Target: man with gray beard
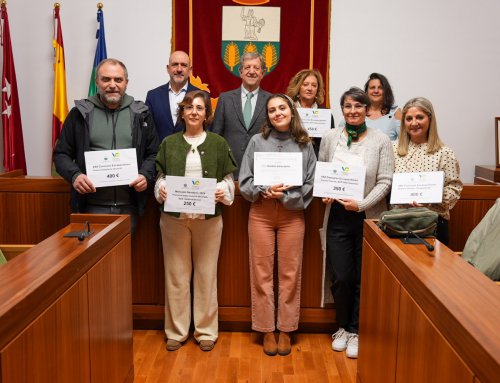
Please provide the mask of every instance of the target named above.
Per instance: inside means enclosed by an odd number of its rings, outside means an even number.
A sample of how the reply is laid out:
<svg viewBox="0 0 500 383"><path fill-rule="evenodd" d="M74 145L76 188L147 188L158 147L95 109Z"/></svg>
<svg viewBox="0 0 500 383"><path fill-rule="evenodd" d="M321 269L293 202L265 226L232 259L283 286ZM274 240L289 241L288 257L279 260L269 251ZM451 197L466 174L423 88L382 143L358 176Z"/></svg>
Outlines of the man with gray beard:
<svg viewBox="0 0 500 383"><path fill-rule="evenodd" d="M77 101L65 120L61 134L54 148L54 160L57 172L72 185L71 206L73 212L100 214L130 214L132 223L132 234L135 230L138 215L143 213L147 197L146 192L149 182L154 181L155 169L155 159L159 143L153 121L148 108L143 102L137 101L125 93L128 82L128 73L124 63L115 59L102 60L97 68L95 81L98 89L98 94L82 100ZM86 175L85 152L104 150L126 149L135 147L137 156L138 177L128 185L103 187L96 188L93 183Z"/></svg>

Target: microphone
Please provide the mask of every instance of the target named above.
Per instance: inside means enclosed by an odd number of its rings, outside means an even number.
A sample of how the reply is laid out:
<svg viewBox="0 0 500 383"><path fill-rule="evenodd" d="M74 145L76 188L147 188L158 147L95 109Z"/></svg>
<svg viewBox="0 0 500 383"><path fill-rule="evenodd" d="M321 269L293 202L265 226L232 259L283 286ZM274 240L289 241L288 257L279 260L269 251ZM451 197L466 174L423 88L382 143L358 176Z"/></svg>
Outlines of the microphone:
<svg viewBox="0 0 500 383"><path fill-rule="evenodd" d="M404 241L405 244L412 243L419 243L424 244L428 251L432 252L434 250L434 246L432 245L412 231L408 231L407 235ZM415 242L410 242L409 240L411 235L412 236L418 240Z"/></svg>
<svg viewBox="0 0 500 383"><path fill-rule="evenodd" d="M80 242L84 241L86 237L89 237L92 233L92 232L90 228L90 223L89 221L85 221L84 226L82 231L73 231L68 233L63 236L66 237L76 237Z"/></svg>

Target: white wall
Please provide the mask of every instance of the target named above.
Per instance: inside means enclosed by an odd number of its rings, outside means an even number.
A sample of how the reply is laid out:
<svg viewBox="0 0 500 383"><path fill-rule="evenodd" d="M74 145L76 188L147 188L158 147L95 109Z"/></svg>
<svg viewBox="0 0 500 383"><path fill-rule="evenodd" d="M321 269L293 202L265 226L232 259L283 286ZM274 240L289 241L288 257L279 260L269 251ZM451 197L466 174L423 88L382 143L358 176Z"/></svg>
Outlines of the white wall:
<svg viewBox="0 0 500 383"><path fill-rule="evenodd" d="M331 75L330 94L336 120L341 117L338 102L341 94L352 85L363 86L370 72L379 72L389 77L398 105L403 106L411 97L424 96L431 100L436 112L439 133L443 141L454 150L461 164L462 180L472 183L475 165L493 165L495 161L494 147L494 116L500 116L500 33L498 18L500 11L500 2L493 0L418 0L332 0L331 55Z"/></svg>
<svg viewBox="0 0 500 383"><path fill-rule="evenodd" d="M15 0L7 3L21 109L27 165L29 175L49 175L51 168L51 135L53 88L53 21L52 11L55 0ZM147 90L167 81L165 67L167 63L171 45L171 0L151 0L143 1L121 0L102 0L104 16L108 57L120 58L127 66L129 73L128 93L144 101ZM95 37L97 26L96 16L98 0L81 0L77 1L59 0L61 7L61 21L65 50L67 90L69 107L73 107L73 100L86 97L88 89L96 45Z"/></svg>
<svg viewBox="0 0 500 383"><path fill-rule="evenodd" d="M493 0L418 0L332 0L331 55L331 98L336 120L340 119L338 101L342 92L352 85L362 86L370 72L377 71L386 75L392 83L398 104L402 106L410 97L425 96L433 102L436 112L440 134L447 145L454 149L461 163L463 180L468 183L473 181L474 164L494 164L494 116L500 116L500 30L497 19L500 12L500 2ZM15 0L8 3L9 16L21 107L28 171L29 175L46 175L50 174L53 64L52 33L52 12L54 0ZM167 81L165 67L170 49L171 27L171 0L104 0L104 9L108 56L122 59L128 67L130 79L128 93L139 99L144 99L147 90ZM95 47L96 13L96 0L62 1L61 15L66 55L68 98L71 108L73 99L86 97Z"/></svg>

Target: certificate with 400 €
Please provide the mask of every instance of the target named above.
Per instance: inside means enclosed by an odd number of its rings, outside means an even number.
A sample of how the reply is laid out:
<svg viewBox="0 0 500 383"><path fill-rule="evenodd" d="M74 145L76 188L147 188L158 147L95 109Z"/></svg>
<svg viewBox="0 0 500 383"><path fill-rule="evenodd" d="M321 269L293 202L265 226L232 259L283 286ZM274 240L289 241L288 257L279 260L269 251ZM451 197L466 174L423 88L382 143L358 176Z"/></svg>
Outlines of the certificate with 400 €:
<svg viewBox="0 0 500 383"><path fill-rule="evenodd" d="M164 204L164 211L169 212L189 213L200 214L215 214L215 193L217 181L215 178L201 178L170 176L165 176L167 194L167 198Z"/></svg>
<svg viewBox="0 0 500 383"><path fill-rule="evenodd" d="M343 199L353 199L357 201L363 200L364 196L364 191L366 171L366 167L362 166L350 166L345 164L341 164L329 162L317 162L316 166L313 193L313 196L326 198Z"/></svg>
<svg viewBox="0 0 500 383"><path fill-rule="evenodd" d="M127 185L134 181L138 176L138 170L136 153L136 149L130 149L105 150L99 151L89 151L84 153L86 165L86 172L87 176L92 182L96 188L101 187Z"/></svg>

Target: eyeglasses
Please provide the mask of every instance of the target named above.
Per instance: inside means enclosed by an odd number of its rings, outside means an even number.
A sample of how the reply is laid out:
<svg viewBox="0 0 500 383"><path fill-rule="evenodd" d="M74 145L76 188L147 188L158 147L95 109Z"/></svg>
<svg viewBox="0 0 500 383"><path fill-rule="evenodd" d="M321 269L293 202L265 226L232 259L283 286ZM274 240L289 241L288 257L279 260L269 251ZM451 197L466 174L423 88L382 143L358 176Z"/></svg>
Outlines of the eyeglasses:
<svg viewBox="0 0 500 383"><path fill-rule="evenodd" d="M195 110L199 113L200 113L206 109L206 108L199 105L196 106L196 107L192 105L188 105L184 107L184 111L185 111L189 113Z"/></svg>
<svg viewBox="0 0 500 383"><path fill-rule="evenodd" d="M342 109L347 111L352 109L359 110L366 108L366 105L364 104L356 104L352 105L350 104L346 104L342 106Z"/></svg>

